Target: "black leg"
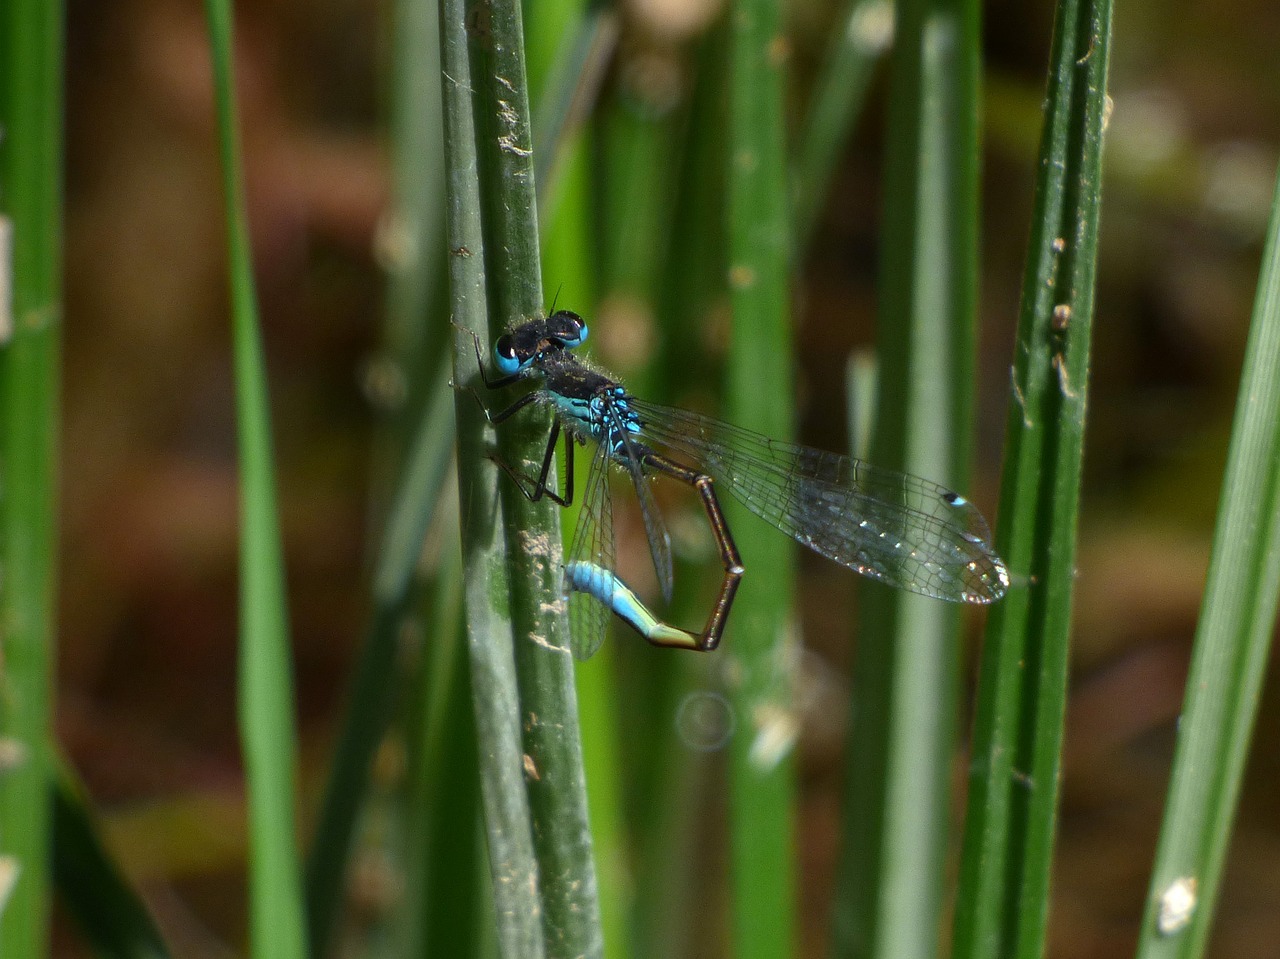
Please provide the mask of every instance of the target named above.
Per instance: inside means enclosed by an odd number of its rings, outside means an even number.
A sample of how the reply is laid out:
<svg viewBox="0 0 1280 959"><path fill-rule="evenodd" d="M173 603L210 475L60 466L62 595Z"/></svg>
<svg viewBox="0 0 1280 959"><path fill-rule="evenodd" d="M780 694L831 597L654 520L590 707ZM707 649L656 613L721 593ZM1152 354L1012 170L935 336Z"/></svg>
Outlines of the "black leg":
<svg viewBox="0 0 1280 959"><path fill-rule="evenodd" d="M499 413L491 414L488 408L475 389L469 386L463 386L469 391L480 407L490 425L501 423L533 401L539 396L539 390L525 394ZM486 387L491 390L501 389L523 379L522 374L515 374L490 381L485 372L481 354L479 338L475 332L455 324L458 329L472 336L479 374Z"/></svg>
<svg viewBox="0 0 1280 959"><path fill-rule="evenodd" d="M515 383L523 378L520 372L493 380L488 379L484 366L479 336L473 331L454 322L454 326L471 336L476 357L478 370L482 380L488 389L499 389Z"/></svg>
<svg viewBox="0 0 1280 959"><path fill-rule="evenodd" d="M504 470L530 502L537 502L545 495L560 506L565 507L572 505L574 492L574 442L571 434L565 433L565 494L561 496L547 486L547 481L553 460L555 447L561 431L560 422L555 422L552 427L539 475L536 480L521 474L500 458L494 457L494 462ZM533 484L531 489L526 487L526 483ZM503 412L509 414L510 410Z"/></svg>
<svg viewBox="0 0 1280 959"><path fill-rule="evenodd" d="M496 414L491 414L480 399L473 389L472 394L480 404L485 413L486 418L491 425L496 425L503 422L538 398L538 392L528 393L520 397L509 406Z"/></svg>

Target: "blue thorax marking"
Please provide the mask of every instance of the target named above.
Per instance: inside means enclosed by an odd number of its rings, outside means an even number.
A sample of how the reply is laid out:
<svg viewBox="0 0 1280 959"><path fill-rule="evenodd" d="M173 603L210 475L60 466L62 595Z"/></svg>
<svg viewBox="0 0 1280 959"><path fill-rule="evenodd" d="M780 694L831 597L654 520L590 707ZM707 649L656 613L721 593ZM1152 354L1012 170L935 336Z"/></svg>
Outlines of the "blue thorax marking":
<svg viewBox="0 0 1280 959"><path fill-rule="evenodd" d="M623 433L638 434L642 427L641 420L629 403L625 391L616 386L602 388L588 397L570 395L558 391L548 383L546 393L569 427L603 445L611 456L620 457L624 451Z"/></svg>

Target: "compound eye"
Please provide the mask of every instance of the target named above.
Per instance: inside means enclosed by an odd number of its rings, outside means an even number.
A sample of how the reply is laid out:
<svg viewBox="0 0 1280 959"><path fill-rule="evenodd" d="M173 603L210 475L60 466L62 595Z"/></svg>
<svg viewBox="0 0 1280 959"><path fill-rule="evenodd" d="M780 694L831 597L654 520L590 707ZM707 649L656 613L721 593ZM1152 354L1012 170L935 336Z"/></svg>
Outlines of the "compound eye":
<svg viewBox="0 0 1280 959"><path fill-rule="evenodd" d="M548 325L552 328L553 335L567 348L573 348L581 344L586 340L588 333L587 324L580 315L567 310L556 311L548 321Z"/></svg>
<svg viewBox="0 0 1280 959"><path fill-rule="evenodd" d="M524 363L518 356L513 338L509 335L502 335L496 342L494 348L495 362L500 372L506 375L514 374L522 368Z"/></svg>

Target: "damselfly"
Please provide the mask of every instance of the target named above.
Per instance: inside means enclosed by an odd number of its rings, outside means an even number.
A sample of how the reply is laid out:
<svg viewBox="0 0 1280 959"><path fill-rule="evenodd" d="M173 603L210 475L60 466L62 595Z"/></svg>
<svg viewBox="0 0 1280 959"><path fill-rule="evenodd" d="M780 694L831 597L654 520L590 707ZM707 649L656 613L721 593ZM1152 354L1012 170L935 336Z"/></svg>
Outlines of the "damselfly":
<svg viewBox="0 0 1280 959"><path fill-rule="evenodd" d="M779 441L695 413L644 402L569 352L587 340L587 325L579 315L565 310L519 325L495 341L494 357L500 378L487 378L476 338L477 361L486 386L496 390L531 378L539 385L488 419L497 425L534 402L551 405L555 416L538 477L526 476L499 462L526 497L535 502L545 495L564 507L574 500L574 445L596 444L578 524L565 566L574 654L588 658L603 641L610 610L654 645L710 651L719 644L744 568L719 503L717 489L726 488L751 511L809 548L872 579L943 600L986 605L1001 598L1010 584L1007 569L990 545L990 531L979 510L963 497L933 482L828 452ZM717 598L701 633L684 630L661 621L614 572L615 549L608 475L611 463L626 471L638 496L654 568L664 600L670 602L673 578L670 539L650 487L650 476L666 476L696 489L714 537L724 572ZM562 495L546 485L561 432L565 433L565 491Z"/></svg>

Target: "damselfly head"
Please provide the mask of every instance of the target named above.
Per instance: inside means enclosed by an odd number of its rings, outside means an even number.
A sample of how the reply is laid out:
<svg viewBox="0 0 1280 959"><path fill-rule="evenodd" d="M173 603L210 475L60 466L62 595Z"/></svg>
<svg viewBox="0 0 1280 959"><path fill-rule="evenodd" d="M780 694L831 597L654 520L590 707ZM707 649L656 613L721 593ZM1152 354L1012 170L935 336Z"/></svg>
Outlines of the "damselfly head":
<svg viewBox="0 0 1280 959"><path fill-rule="evenodd" d="M528 321L500 337L495 343L494 352L495 362L499 370L506 376L522 372L546 353L566 349L572 349L582 344L588 336L587 324L579 315L567 310L559 310L547 318Z"/></svg>

